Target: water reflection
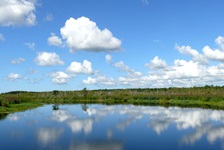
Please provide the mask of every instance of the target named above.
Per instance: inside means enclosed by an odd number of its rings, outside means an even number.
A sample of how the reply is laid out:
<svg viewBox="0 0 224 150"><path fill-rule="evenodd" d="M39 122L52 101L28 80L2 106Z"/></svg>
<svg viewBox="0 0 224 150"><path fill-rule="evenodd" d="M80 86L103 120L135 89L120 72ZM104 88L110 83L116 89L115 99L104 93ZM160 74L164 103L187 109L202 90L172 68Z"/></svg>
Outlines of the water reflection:
<svg viewBox="0 0 224 150"><path fill-rule="evenodd" d="M194 144L194 143L202 138L202 136L206 136L207 140L211 143L213 143L217 140L220 139L224 139L224 126L218 126L212 127L212 125L210 124L206 125L204 125L199 128L199 127L195 129L196 130L191 133L187 135L183 136L182 141L185 143L190 144Z"/></svg>
<svg viewBox="0 0 224 150"><path fill-rule="evenodd" d="M218 110L210 110L191 108L184 108L172 107L168 108L160 107L136 106L130 105L116 105L112 106L100 105L81 105L60 105L60 109L52 109L52 106L48 105L33 110L20 113L9 114L6 119L0 121L0 133L1 131L0 137L4 143L20 138L20 142L29 138L33 140L33 144L36 143L36 148L46 149L50 147L54 149L60 147L63 149L115 149L119 150L124 149L157 149L163 147L171 149L189 149L202 148L221 149L224 145L222 144L224 141L224 111ZM19 145L19 141L17 145L23 149L27 149L26 145ZM10 149L14 148L6 145L6 146L2 148ZM5 135L11 135L10 137ZM199 147L203 145L205 147Z"/></svg>
<svg viewBox="0 0 224 150"><path fill-rule="evenodd" d="M1 114L0 112L0 120L2 120L6 118L8 114L9 113L3 113Z"/></svg>
<svg viewBox="0 0 224 150"><path fill-rule="evenodd" d="M19 118L19 115L15 114L11 114L6 118L11 121L15 121L19 120L20 116Z"/></svg>
<svg viewBox="0 0 224 150"><path fill-rule="evenodd" d="M100 142L96 141L98 142L82 143L72 143L69 149L72 150L122 150L123 148L123 146L121 142Z"/></svg>
<svg viewBox="0 0 224 150"><path fill-rule="evenodd" d="M93 121L95 121L91 118L84 118L86 119L79 118L76 116L69 113L68 111L64 110L59 110L54 112L53 111L51 119L54 121L61 122L66 122L69 127L70 127L72 132L74 133L77 132L84 131L86 134L91 133L92 129Z"/></svg>
<svg viewBox="0 0 224 150"><path fill-rule="evenodd" d="M59 137L63 134L64 130L63 128L39 128L37 132L37 137L39 142L42 147L48 147L46 146L50 145L54 144Z"/></svg>
<svg viewBox="0 0 224 150"><path fill-rule="evenodd" d="M52 107L53 110L59 110L59 104L54 104Z"/></svg>

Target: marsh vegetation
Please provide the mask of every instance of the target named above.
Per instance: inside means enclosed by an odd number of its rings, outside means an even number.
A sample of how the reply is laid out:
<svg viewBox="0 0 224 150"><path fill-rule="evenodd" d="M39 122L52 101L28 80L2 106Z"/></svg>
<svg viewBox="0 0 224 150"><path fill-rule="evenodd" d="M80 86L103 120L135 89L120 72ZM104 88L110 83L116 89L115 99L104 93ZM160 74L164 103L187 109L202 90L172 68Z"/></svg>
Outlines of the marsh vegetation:
<svg viewBox="0 0 224 150"><path fill-rule="evenodd" d="M224 86L209 86L207 85L203 87L179 88L149 88L127 89L110 89L88 90L85 87L83 90L75 91L60 91L56 90L47 92L36 92L18 91L14 91L0 94L0 113L12 112L25 110L29 108L34 108L44 104L74 104L81 103L83 104L88 103L109 104L107 105L118 104L123 104L146 105L157 105L166 106L195 107L207 108L220 109L224 109Z"/></svg>

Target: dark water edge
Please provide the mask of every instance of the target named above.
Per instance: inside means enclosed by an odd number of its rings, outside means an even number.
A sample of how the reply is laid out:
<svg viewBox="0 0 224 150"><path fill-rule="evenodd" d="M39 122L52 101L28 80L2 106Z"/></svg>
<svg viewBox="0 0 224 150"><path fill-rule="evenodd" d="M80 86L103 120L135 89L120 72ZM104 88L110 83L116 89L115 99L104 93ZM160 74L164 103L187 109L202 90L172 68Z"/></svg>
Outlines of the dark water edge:
<svg viewBox="0 0 224 150"><path fill-rule="evenodd" d="M4 120L8 115L8 113L0 113L0 120Z"/></svg>

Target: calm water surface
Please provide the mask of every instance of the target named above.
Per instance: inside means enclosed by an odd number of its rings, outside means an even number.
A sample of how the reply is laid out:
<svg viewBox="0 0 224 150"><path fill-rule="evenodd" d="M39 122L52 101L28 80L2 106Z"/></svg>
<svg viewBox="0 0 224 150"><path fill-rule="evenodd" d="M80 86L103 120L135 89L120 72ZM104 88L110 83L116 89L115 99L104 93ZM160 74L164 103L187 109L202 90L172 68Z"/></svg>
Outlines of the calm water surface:
<svg viewBox="0 0 224 150"><path fill-rule="evenodd" d="M50 149L63 150L67 149L96 150L131 150L166 149L224 149L224 111L216 110L210 110L191 108L185 108L171 107L169 108L159 107L124 105L115 105L111 106L101 105L60 105L58 110L53 110L51 105L46 105L35 109L18 113L10 114L4 119L0 121L0 149L5 150L10 150L19 149L23 150L38 149Z"/></svg>

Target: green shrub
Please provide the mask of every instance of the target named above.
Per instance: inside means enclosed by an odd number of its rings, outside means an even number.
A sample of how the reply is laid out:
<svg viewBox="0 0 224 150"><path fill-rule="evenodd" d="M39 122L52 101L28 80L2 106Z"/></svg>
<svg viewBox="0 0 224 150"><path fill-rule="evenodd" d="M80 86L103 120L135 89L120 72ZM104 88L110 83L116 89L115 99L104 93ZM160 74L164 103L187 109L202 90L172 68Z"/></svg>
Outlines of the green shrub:
<svg viewBox="0 0 224 150"><path fill-rule="evenodd" d="M9 107L10 104L8 100L2 100L1 102L1 106L5 107Z"/></svg>

